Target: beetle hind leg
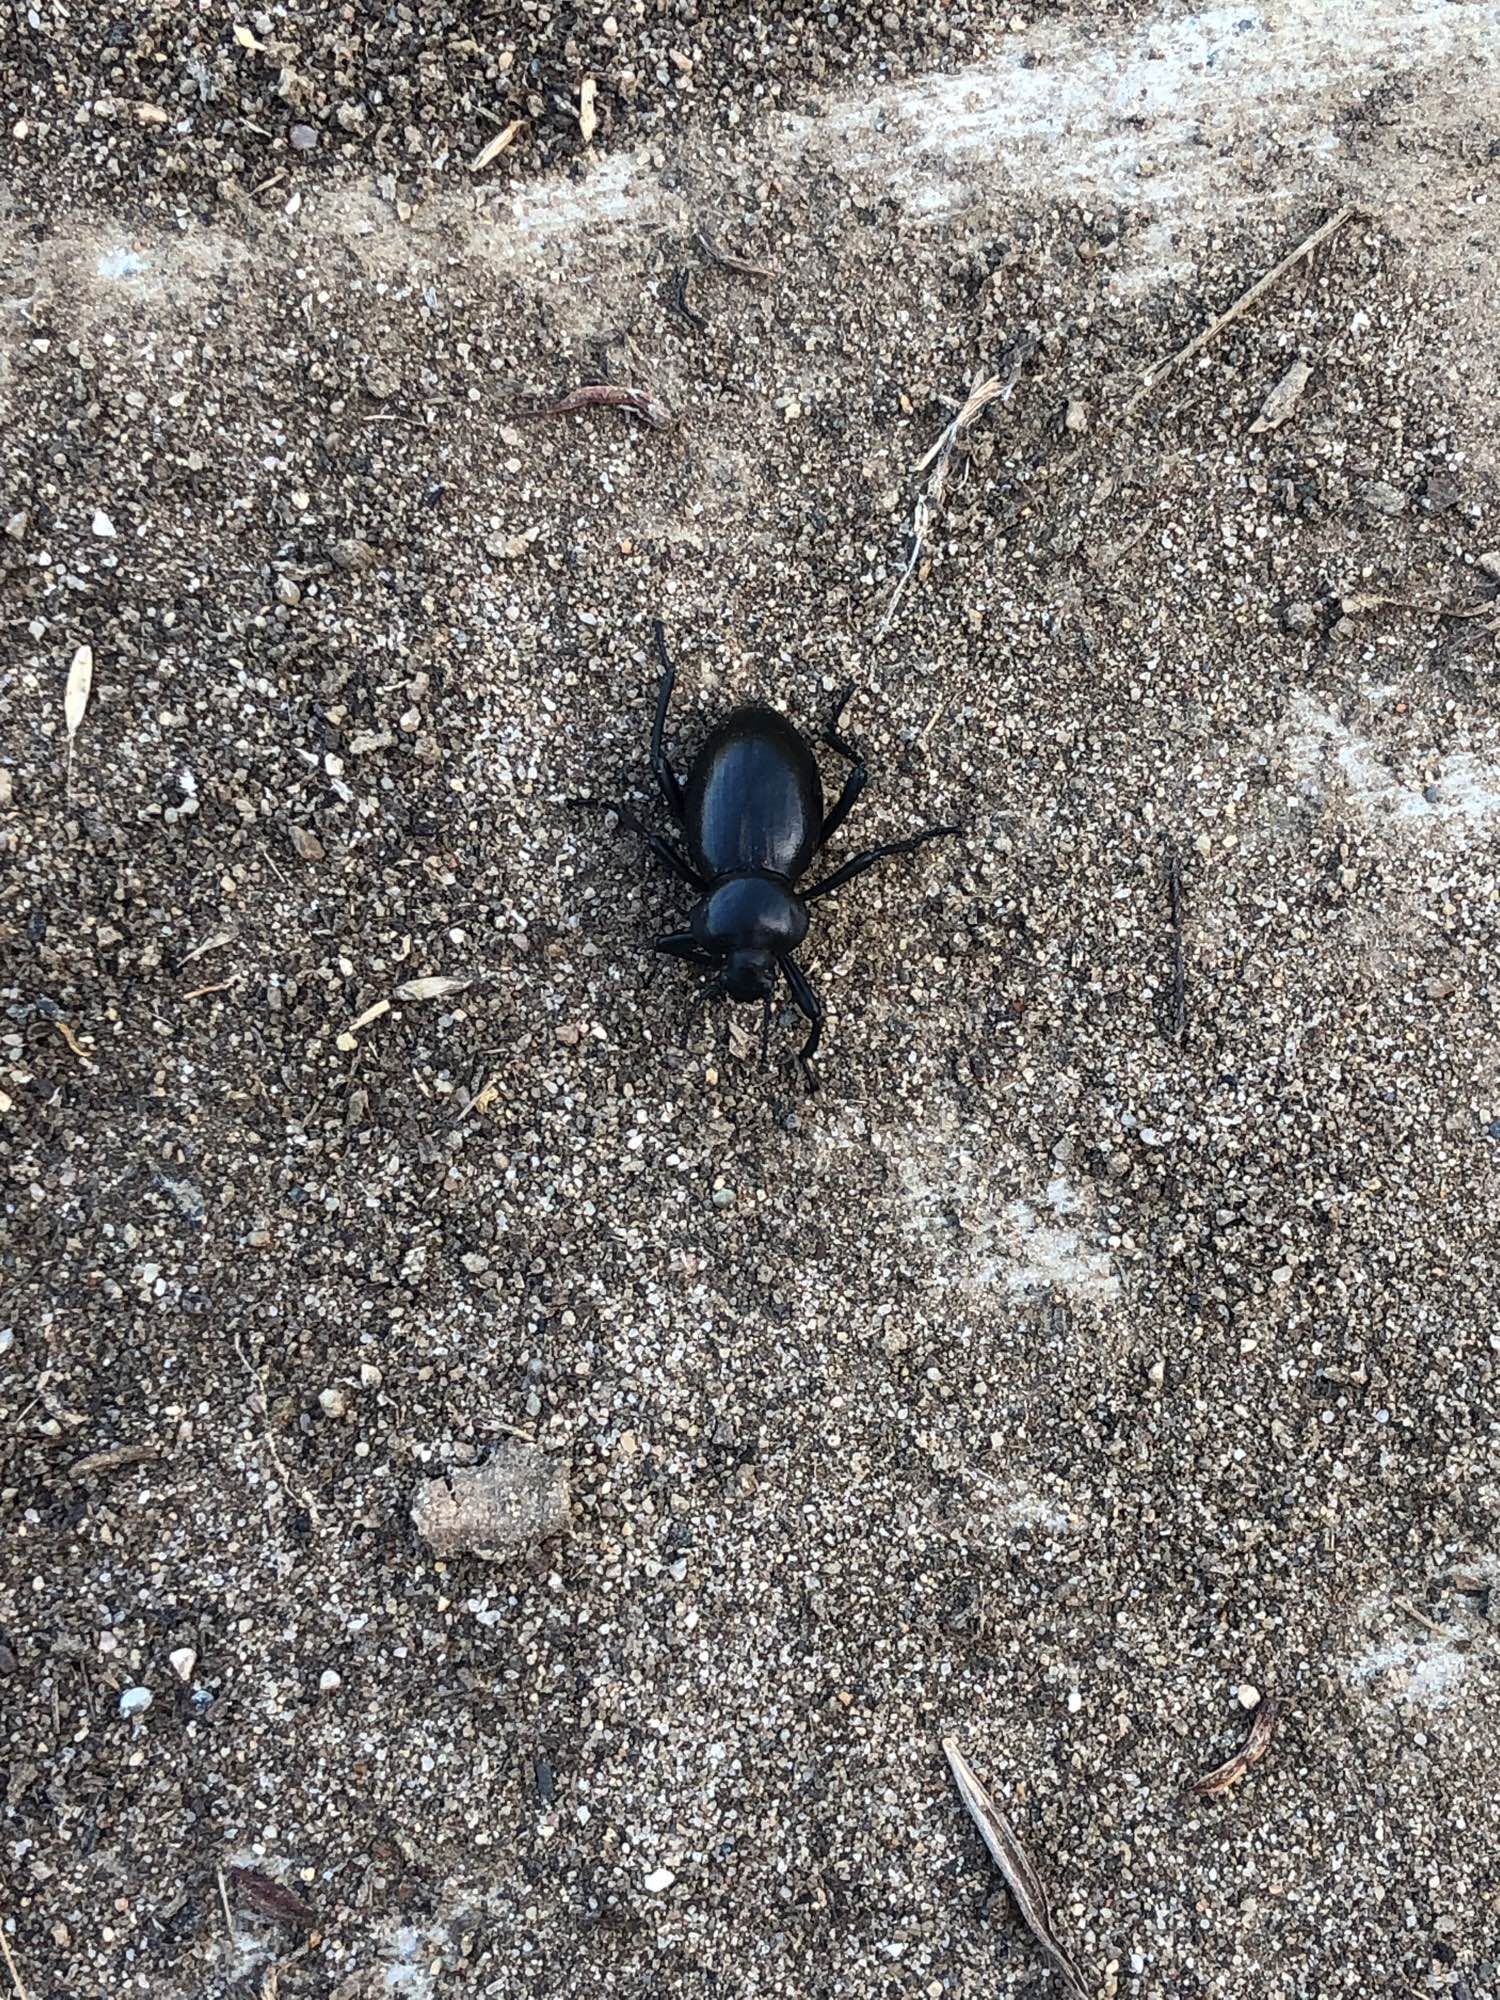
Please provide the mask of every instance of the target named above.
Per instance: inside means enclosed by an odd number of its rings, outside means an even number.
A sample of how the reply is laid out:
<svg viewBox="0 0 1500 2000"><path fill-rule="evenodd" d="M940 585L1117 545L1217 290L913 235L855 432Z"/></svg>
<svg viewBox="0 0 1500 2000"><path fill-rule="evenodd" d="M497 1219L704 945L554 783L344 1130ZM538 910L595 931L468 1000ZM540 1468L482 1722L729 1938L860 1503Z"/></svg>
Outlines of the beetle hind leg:
<svg viewBox="0 0 1500 2000"><path fill-rule="evenodd" d="M852 764L839 799L824 818L820 836L820 845L826 842L845 820L868 780L868 772L863 751L851 743L838 732L843 711L855 691L852 682L838 698L822 733L822 742Z"/></svg>

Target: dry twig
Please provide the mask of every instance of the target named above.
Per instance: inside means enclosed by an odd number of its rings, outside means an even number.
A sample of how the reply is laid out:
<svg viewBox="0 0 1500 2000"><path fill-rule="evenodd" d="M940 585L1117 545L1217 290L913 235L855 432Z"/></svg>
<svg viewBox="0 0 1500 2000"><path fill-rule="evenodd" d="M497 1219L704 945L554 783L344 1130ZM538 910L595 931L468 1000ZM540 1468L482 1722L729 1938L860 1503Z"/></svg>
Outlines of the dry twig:
<svg viewBox="0 0 1500 2000"><path fill-rule="evenodd" d="M639 416L653 429L668 429L675 421L673 413L660 399L645 391L624 385L590 384L574 390L554 403L538 408L513 410L512 414L523 419L560 416L598 408L619 408Z"/></svg>
<svg viewBox="0 0 1500 2000"><path fill-rule="evenodd" d="M943 1739L943 1747L963 1802L973 1818L1014 1899L1018 1911L1062 1981L1070 2000L1088 2000L1078 1968L1053 1930L1044 1886L1007 1820L980 1782L952 1736Z"/></svg>
<svg viewBox="0 0 1500 2000"><path fill-rule="evenodd" d="M747 276L764 279L774 276L774 268L757 264L725 250L706 232L699 231L694 234L697 245L710 260L728 270Z"/></svg>
<svg viewBox="0 0 1500 2000"><path fill-rule="evenodd" d="M270 1413L269 1398L263 1372L252 1363L236 1334L234 1338L235 1350L259 1391L263 1419L262 1440L280 1479L283 1490L299 1501L308 1515L313 1530L317 1531L320 1525L319 1514L315 1500L305 1488L299 1489L292 1481L270 1430Z"/></svg>
<svg viewBox="0 0 1500 2000"><path fill-rule="evenodd" d="M2 1925L0 1923L0 1953L3 1957L14 1990L15 2000L29 2000L27 1990L18 1970Z"/></svg>
<svg viewBox="0 0 1500 2000"><path fill-rule="evenodd" d="M975 419L993 400L1008 400L1034 342L1023 340L1014 345L1005 374L996 374L974 384L957 414L913 470L921 473L931 468L925 486L918 495L913 512L909 558L876 635L882 638L889 628L923 552L930 527L941 505L958 451Z"/></svg>
<svg viewBox="0 0 1500 2000"><path fill-rule="evenodd" d="M1192 1796L1210 1797L1220 1795L1242 1779L1266 1753L1272 1743L1280 1711L1279 1704L1272 1696L1265 1696L1257 1708L1245 1743L1239 1751L1222 1765L1194 1782L1189 1789Z"/></svg>
<svg viewBox="0 0 1500 2000"><path fill-rule="evenodd" d="M1196 356L1309 255L1355 217L1357 210L1347 207L1339 210L1305 238L1275 266L1252 285L1195 337L1173 354L1153 365L1121 413L1119 421L1123 422L1170 376Z"/></svg>

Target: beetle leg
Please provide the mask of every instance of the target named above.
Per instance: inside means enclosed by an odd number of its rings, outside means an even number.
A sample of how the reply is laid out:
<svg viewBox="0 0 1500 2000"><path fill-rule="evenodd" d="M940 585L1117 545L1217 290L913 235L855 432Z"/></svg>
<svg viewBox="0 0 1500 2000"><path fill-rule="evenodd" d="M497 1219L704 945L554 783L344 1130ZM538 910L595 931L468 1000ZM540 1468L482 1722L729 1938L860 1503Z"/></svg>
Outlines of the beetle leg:
<svg viewBox="0 0 1500 2000"><path fill-rule="evenodd" d="M706 893L708 885L684 855L665 838L655 833L643 823L630 805L622 801L589 801L614 812L622 825L642 838L653 853L680 879L700 893Z"/></svg>
<svg viewBox="0 0 1500 2000"><path fill-rule="evenodd" d="M867 781L868 773L863 752L839 735L838 726L843 711L854 691L852 683L840 696L824 729L822 741L850 762L853 767L846 780L841 795L832 809L824 816L819 845L825 844L844 821Z"/></svg>
<svg viewBox="0 0 1500 2000"><path fill-rule="evenodd" d="M902 840L882 844L851 859L823 880L800 892L803 902L810 902L843 885L882 859L911 852L930 840L957 834L962 830L954 825L923 830Z"/></svg>
<svg viewBox="0 0 1500 2000"><path fill-rule="evenodd" d="M666 955L706 968L717 968L722 961L699 944L690 931L679 931L660 935L653 940L653 949Z"/></svg>
<svg viewBox="0 0 1500 2000"><path fill-rule="evenodd" d="M812 1059L818 1046L825 1017L821 1002L801 966L792 954L785 954L779 961L795 1003L810 1025L809 1033L799 1056L808 1093L814 1093L818 1086L812 1066Z"/></svg>
<svg viewBox="0 0 1500 2000"><path fill-rule="evenodd" d="M663 739L669 704L675 681L675 669L668 654L662 621L658 618L654 623L654 634L662 668L658 686L657 703L651 738L650 760L651 766L669 811L680 825L685 819L685 807L680 783L664 749Z"/></svg>

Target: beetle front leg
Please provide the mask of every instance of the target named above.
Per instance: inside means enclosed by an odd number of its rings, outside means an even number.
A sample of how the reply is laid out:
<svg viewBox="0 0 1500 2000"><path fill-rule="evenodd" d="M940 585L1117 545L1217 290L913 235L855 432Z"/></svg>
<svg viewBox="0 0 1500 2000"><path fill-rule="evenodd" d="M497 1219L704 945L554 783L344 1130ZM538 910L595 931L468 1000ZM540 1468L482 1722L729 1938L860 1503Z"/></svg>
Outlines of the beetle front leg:
<svg viewBox="0 0 1500 2000"><path fill-rule="evenodd" d="M653 949L664 954L704 968L718 968L723 961L703 948L689 931L679 931L660 935L653 940Z"/></svg>
<svg viewBox="0 0 1500 2000"><path fill-rule="evenodd" d="M821 1002L801 966L791 954L785 954L779 961L795 1003L810 1025L810 1030L799 1057L808 1094L814 1094L819 1086L812 1067L812 1060L819 1043L825 1017Z"/></svg>

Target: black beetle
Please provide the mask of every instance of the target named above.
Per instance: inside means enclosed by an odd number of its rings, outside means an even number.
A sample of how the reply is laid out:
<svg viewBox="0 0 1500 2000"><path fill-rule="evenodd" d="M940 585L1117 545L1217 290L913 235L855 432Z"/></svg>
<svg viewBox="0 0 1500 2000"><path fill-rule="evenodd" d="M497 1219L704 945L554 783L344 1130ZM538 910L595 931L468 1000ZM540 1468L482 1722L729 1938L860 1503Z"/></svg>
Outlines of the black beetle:
<svg viewBox="0 0 1500 2000"><path fill-rule="evenodd" d="M653 626L661 667L649 758L668 810L684 834L688 853L646 827L626 803L609 807L681 879L701 895L687 928L656 937L654 949L717 972L701 999L719 994L763 1007L763 1045L769 1034L771 1002L778 969L811 1027L799 1056L809 1092L817 1087L812 1065L824 1019L822 1007L794 952L809 930L808 904L832 892L879 861L959 831L955 826L936 827L862 852L804 891L793 886L845 819L868 780L863 754L838 735L838 723L853 688L843 692L821 738L852 766L838 800L825 815L819 770L810 745L782 715L761 705L737 708L712 732L692 764L684 787L664 750L663 738L675 676L660 619Z"/></svg>

